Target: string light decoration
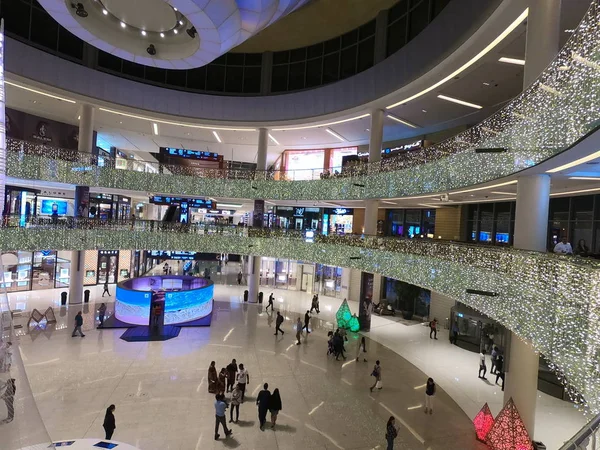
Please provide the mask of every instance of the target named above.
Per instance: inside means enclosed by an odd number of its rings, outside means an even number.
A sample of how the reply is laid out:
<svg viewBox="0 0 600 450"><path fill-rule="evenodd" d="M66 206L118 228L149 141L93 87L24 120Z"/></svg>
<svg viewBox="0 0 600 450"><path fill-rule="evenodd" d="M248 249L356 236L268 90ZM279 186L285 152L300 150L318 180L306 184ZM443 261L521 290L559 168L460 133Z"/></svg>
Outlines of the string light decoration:
<svg viewBox="0 0 600 450"><path fill-rule="evenodd" d="M480 441L485 443L487 435L492 428L494 424L494 418L491 412L487 402L486 402L480 411L473 420L473 422L476 432L476 438Z"/></svg>
<svg viewBox="0 0 600 450"><path fill-rule="evenodd" d="M532 441L519 414L512 398L511 397L496 418L493 426L487 435L486 442L492 450L533 450Z"/></svg>
<svg viewBox="0 0 600 450"><path fill-rule="evenodd" d="M138 161L127 161L128 170L115 169L110 163L98 168L95 156L42 145L8 140L8 176L111 188L190 195L283 200L358 200L368 198L389 198L443 192L490 181L510 175L537 164L566 150L584 136L597 129L600 123L600 77L598 69L600 63L600 0L593 0L582 22L555 59L533 84L502 109L479 124L441 143L379 162L361 165L347 177L308 181L284 181L284 174L279 174L280 181L275 181L275 172L265 172L223 169L196 169ZM503 153L475 153L476 148L505 148Z"/></svg>
<svg viewBox="0 0 600 450"><path fill-rule="evenodd" d="M110 228L88 229L52 227L0 228L0 248L4 251L37 251L41 246L57 250L128 249L133 250L156 249L173 249L216 253L247 254L250 247L255 255L300 260L380 274L438 292L463 303L494 319L528 342L548 360L561 379L572 399L595 414L600 412L600 265L582 258L566 257L507 248L495 248L429 240L412 240L372 237L363 239L339 236L320 237L313 243L305 242L300 234L231 227L223 228L212 234L204 234L204 228L129 229L127 224ZM499 293L494 297L466 294L467 288Z"/></svg>

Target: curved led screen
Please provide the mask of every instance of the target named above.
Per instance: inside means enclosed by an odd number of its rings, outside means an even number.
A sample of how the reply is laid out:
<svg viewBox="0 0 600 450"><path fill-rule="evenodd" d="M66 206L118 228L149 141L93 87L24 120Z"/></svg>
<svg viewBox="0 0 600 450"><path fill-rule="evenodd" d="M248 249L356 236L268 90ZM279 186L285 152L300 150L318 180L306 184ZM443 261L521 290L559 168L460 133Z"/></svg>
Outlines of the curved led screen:
<svg viewBox="0 0 600 450"><path fill-rule="evenodd" d="M116 292L115 309L115 315L117 319L123 322L139 325L148 325L149 321L150 309L152 295L152 291L139 291L131 290L117 286Z"/></svg>

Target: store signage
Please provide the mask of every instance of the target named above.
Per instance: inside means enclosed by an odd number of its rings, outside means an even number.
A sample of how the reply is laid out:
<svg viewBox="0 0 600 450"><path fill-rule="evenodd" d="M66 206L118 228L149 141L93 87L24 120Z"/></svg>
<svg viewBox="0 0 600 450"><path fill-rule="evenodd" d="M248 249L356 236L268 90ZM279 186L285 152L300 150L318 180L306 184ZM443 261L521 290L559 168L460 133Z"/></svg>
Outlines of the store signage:
<svg viewBox="0 0 600 450"><path fill-rule="evenodd" d="M217 205L211 200L195 198L172 197L168 196L154 196L149 199L150 203L161 205L166 205L187 203L190 208L205 208L210 209L215 207Z"/></svg>
<svg viewBox="0 0 600 450"><path fill-rule="evenodd" d="M401 152L406 151L414 150L423 146L423 141L419 140L411 143L398 146L391 148L386 148L381 150L381 155L390 155ZM368 157L370 152L361 152L357 154L360 157Z"/></svg>
<svg viewBox="0 0 600 450"><path fill-rule="evenodd" d="M294 210L294 216L297 217L303 217L305 212L305 208L303 207L295 207Z"/></svg>
<svg viewBox="0 0 600 450"><path fill-rule="evenodd" d="M94 169L93 167L89 166L85 167L75 167L70 170L73 172L82 172L93 171Z"/></svg>
<svg viewBox="0 0 600 450"><path fill-rule="evenodd" d="M337 208L333 210L335 215L343 215L347 214L348 210L344 208Z"/></svg>
<svg viewBox="0 0 600 450"><path fill-rule="evenodd" d="M179 157L188 159L192 159L212 161L219 161L219 155L220 154L216 153L194 150L183 149L166 147L160 147L160 153L170 156Z"/></svg>
<svg viewBox="0 0 600 450"><path fill-rule="evenodd" d="M154 250L152 251L148 251L148 256L155 258L162 258L174 260L192 260L196 258L197 252L172 251L158 251Z"/></svg>
<svg viewBox="0 0 600 450"><path fill-rule="evenodd" d="M101 255L118 255L118 250L111 251L105 250L100 250L99 253Z"/></svg>

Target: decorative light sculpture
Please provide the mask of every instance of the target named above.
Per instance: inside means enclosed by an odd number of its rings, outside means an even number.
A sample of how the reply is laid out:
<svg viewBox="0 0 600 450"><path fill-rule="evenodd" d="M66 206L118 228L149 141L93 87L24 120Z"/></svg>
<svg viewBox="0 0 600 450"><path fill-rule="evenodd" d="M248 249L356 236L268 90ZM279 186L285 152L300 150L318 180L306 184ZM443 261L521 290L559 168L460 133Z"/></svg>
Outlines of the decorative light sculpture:
<svg viewBox="0 0 600 450"><path fill-rule="evenodd" d="M473 420L476 432L476 436L478 440L485 443L487 435L492 428L494 424L494 418L489 408L488 403L485 403L480 411Z"/></svg>
<svg viewBox="0 0 600 450"><path fill-rule="evenodd" d="M523 422L511 397L504 407L498 415L492 428L487 435L486 442L492 450L533 450L532 442Z"/></svg>
<svg viewBox="0 0 600 450"><path fill-rule="evenodd" d="M350 322L352 318L352 314L349 307L348 303L345 298L341 305L336 314L336 319L338 328L349 329L350 327Z"/></svg>

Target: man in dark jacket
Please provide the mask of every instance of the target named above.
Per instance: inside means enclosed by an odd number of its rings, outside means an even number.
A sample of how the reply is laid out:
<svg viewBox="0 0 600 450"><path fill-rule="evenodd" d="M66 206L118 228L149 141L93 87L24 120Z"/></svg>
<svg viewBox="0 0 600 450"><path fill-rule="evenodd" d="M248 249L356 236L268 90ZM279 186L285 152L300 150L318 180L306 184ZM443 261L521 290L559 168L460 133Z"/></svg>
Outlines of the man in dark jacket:
<svg viewBox="0 0 600 450"><path fill-rule="evenodd" d="M236 383L236 377L238 370L236 359L233 359L231 363L227 365L226 369L227 371L227 388L226 392L234 391L233 390L234 386Z"/></svg>
<svg viewBox="0 0 600 450"><path fill-rule="evenodd" d="M268 389L268 383L265 383L262 390L259 393L257 397L256 403L258 407L258 413L261 431L264 431L264 426L266 422L266 417L268 409L270 399L271 395L270 391Z"/></svg>
<svg viewBox="0 0 600 450"><path fill-rule="evenodd" d="M308 327L309 325L310 318L310 314L308 310L307 310L304 317L304 325L302 329L303 331L305 328L308 335L310 332Z"/></svg>
<svg viewBox="0 0 600 450"><path fill-rule="evenodd" d="M82 332L81 328L83 324L83 320L82 313L83 312L79 311L76 316L75 319L75 327L72 334L72 337L75 337L77 332L79 333L81 337L85 337L85 336Z"/></svg>
<svg viewBox="0 0 600 450"><path fill-rule="evenodd" d="M280 314L279 310L277 313L276 324L276 330L275 335L277 336L279 331L283 336L284 332L280 327L284 320L284 317Z"/></svg>

